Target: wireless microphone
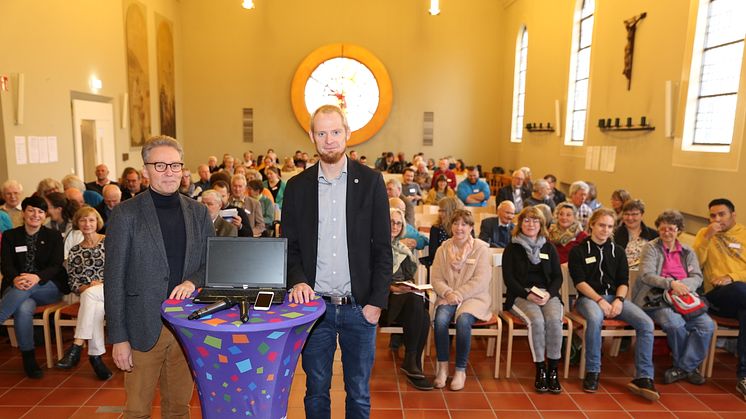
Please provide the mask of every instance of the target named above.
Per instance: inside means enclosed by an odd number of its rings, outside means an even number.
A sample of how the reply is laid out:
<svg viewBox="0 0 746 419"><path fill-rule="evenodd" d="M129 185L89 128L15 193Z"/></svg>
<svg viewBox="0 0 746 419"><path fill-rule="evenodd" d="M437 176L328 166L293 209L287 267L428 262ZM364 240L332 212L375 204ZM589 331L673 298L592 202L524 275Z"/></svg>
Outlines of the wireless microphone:
<svg viewBox="0 0 746 419"><path fill-rule="evenodd" d="M249 320L249 303L246 299L242 299L239 304L240 314L240 319L243 323L247 323Z"/></svg>
<svg viewBox="0 0 746 419"><path fill-rule="evenodd" d="M224 298L216 302L206 306L191 313L188 317L189 320L194 320L233 307L236 303L228 298Z"/></svg>

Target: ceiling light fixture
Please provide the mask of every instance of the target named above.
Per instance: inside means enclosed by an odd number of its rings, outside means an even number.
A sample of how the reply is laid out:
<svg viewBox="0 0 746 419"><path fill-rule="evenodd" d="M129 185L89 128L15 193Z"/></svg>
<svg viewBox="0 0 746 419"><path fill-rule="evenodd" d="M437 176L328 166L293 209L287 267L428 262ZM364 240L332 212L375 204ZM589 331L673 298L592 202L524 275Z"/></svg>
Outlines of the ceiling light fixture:
<svg viewBox="0 0 746 419"><path fill-rule="evenodd" d="M439 5L440 1L438 0L430 0L430 9L428 10L430 15L435 16L440 14L440 7Z"/></svg>
<svg viewBox="0 0 746 419"><path fill-rule="evenodd" d="M252 0L243 0L242 7L246 9L253 9L255 8L254 1Z"/></svg>

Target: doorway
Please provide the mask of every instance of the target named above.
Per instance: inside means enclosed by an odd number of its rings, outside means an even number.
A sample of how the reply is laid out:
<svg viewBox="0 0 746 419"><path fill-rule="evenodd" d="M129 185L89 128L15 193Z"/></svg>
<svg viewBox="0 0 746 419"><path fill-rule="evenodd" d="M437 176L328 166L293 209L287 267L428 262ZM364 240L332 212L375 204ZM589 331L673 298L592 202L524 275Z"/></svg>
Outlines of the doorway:
<svg viewBox="0 0 746 419"><path fill-rule="evenodd" d="M75 174L85 181L95 180L95 166L102 163L108 166L110 173L109 177L116 181L118 170L116 163L116 146L114 134L114 121L113 106L111 102L72 99L75 158Z"/></svg>

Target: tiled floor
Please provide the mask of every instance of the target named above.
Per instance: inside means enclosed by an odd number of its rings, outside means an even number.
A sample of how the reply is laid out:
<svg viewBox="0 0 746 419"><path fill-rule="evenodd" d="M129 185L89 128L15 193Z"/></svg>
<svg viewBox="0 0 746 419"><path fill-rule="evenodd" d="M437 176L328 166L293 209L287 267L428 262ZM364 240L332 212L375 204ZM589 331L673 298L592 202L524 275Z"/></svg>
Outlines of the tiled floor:
<svg viewBox="0 0 746 419"><path fill-rule="evenodd" d="M617 358L605 357L600 391L594 395L582 392L576 368L571 368L571 378L562 381L564 392L559 395L533 393L533 369L525 339L517 338L512 377L493 379L494 358L486 358L482 341L474 343L465 390L458 392L448 390L418 391L409 385L398 369L398 356L387 349L388 336L382 335L379 339L371 387L372 418L466 418L471 419L494 418L614 418L635 417L658 418L746 418L746 403L735 390L734 357L720 350L715 367L715 377L702 387L688 384L656 385L663 397L657 402L647 402L629 394L625 387L632 370L632 354L624 353ZM19 353L0 339L0 418L115 418L121 416L121 407L125 399L122 373L117 373L107 383L96 380L84 356L79 367L73 371L46 370L42 380L29 380L23 375ZM332 418L344 418L344 391L340 362L335 362L332 389ZM288 418L303 418L304 375L299 366L290 399ZM658 356L655 361L659 384L663 371L671 364L667 356ZM192 402L192 418L201 417L196 390ZM427 357L426 373L433 375L433 361ZM152 417L160 417L159 407L154 407ZM43 352L39 350L37 359L42 360ZM500 372L504 375L504 361ZM107 357L107 364L114 365Z"/></svg>

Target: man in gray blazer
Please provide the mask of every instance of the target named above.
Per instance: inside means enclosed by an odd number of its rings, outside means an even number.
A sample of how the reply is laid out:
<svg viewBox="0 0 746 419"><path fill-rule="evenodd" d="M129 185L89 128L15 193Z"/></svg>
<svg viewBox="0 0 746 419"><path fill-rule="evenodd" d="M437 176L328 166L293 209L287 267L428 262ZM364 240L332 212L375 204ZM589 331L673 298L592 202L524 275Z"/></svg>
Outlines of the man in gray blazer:
<svg viewBox="0 0 746 419"><path fill-rule="evenodd" d="M105 276L105 311L109 339L113 346L112 356L117 367L127 372L124 383L127 396L124 417L149 417L155 389L160 380L162 414L166 417L188 417L193 385L192 377L181 349L173 334L162 322L160 312L161 303L167 298L184 299L204 283L207 236L214 236L214 229L206 207L178 193L183 162L183 149L177 141L168 136L157 136L149 139L144 145L141 152L145 168L143 174L150 182L150 189L126 201L114 208L107 228Z"/></svg>

